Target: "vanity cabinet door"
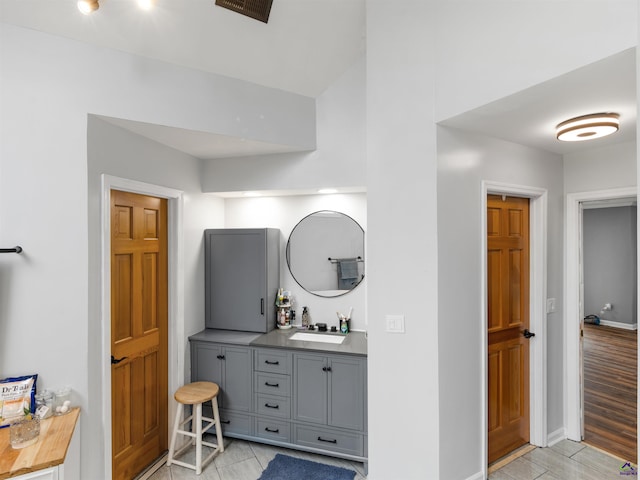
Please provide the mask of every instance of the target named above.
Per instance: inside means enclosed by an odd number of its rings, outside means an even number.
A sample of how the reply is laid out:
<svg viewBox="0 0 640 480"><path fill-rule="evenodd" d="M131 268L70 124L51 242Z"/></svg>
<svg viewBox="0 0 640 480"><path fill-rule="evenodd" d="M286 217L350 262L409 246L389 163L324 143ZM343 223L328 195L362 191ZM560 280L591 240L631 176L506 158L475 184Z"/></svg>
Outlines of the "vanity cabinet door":
<svg viewBox="0 0 640 480"><path fill-rule="evenodd" d="M230 410L249 412L252 410L252 350L247 347L226 346L204 342L192 342L191 347L192 364L191 381L209 381L218 384L221 390L218 399L219 407Z"/></svg>
<svg viewBox="0 0 640 480"><path fill-rule="evenodd" d="M320 356L300 354L295 353L294 358L294 419L301 421L325 425L327 421L327 403L328 399L327 392L327 361L326 357Z"/></svg>
<svg viewBox="0 0 640 480"><path fill-rule="evenodd" d="M366 360L358 357L309 355L294 353L294 419L297 420L359 431L365 431L366 405L365 399L366 391Z"/></svg>
<svg viewBox="0 0 640 480"><path fill-rule="evenodd" d="M191 342L191 382L206 381L216 383L221 389L223 384L222 369L223 346L209 343ZM219 397L219 407L223 409L223 399Z"/></svg>
<svg viewBox="0 0 640 480"><path fill-rule="evenodd" d="M226 409L238 411L248 412L252 411L252 362L251 349L242 347L225 347L223 355L223 377L224 381L223 392L223 402Z"/></svg>
<svg viewBox="0 0 640 480"><path fill-rule="evenodd" d="M366 364L364 360L359 358L339 357L330 357L329 365L330 369L328 377L328 425L360 431L364 431L365 421Z"/></svg>

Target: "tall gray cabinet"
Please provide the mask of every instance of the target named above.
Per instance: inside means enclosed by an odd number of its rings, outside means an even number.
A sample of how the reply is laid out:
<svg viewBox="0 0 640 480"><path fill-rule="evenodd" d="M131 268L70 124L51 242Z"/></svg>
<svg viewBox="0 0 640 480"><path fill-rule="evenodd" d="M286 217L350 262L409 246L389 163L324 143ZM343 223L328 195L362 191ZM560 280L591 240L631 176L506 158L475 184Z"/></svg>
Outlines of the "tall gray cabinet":
<svg viewBox="0 0 640 480"><path fill-rule="evenodd" d="M205 324L206 328L252 332L268 332L276 326L273 306L279 285L280 243L280 233L278 229L264 228L260 229L205 229Z"/></svg>

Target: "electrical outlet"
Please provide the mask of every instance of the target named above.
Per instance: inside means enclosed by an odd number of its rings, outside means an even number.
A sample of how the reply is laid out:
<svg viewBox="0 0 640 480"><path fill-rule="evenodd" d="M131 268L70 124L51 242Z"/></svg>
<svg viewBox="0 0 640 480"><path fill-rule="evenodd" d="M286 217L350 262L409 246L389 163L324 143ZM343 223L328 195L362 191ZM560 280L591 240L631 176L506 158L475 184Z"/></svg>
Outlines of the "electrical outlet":
<svg viewBox="0 0 640 480"><path fill-rule="evenodd" d="M405 333L404 320L404 315L386 315L385 319L386 321L386 331L392 333Z"/></svg>

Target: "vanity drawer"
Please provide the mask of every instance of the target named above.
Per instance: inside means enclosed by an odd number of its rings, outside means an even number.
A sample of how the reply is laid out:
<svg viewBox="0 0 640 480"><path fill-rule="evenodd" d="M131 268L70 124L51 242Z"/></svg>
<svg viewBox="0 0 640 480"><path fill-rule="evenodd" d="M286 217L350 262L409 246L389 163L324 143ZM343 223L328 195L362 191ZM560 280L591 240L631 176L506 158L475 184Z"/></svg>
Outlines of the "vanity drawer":
<svg viewBox="0 0 640 480"><path fill-rule="evenodd" d="M256 409L257 413L264 415L281 417L289 419L291 415L291 405L289 397L282 397L263 394L256 394Z"/></svg>
<svg viewBox="0 0 640 480"><path fill-rule="evenodd" d="M283 420L263 419L257 419L256 436L284 442L291 442L291 426L289 422Z"/></svg>
<svg viewBox="0 0 640 480"><path fill-rule="evenodd" d="M290 376L286 375L259 373L255 373L254 380L254 391L257 393L263 393L282 396L289 397L291 393L291 380Z"/></svg>
<svg viewBox="0 0 640 480"><path fill-rule="evenodd" d="M282 374L291 374L291 357L290 353L272 349L257 349L255 357L255 371Z"/></svg>
<svg viewBox="0 0 640 480"><path fill-rule="evenodd" d="M302 425L296 425L294 443L305 446L311 447L358 456L363 456L364 450L364 439L362 434L353 434L320 428L310 427Z"/></svg>
<svg viewBox="0 0 640 480"><path fill-rule="evenodd" d="M223 436L228 433L235 434L248 435L252 435L252 422L253 418L250 416L238 413L226 411L223 408L220 412L220 418ZM212 427L209 431L209 433L215 433L215 427Z"/></svg>

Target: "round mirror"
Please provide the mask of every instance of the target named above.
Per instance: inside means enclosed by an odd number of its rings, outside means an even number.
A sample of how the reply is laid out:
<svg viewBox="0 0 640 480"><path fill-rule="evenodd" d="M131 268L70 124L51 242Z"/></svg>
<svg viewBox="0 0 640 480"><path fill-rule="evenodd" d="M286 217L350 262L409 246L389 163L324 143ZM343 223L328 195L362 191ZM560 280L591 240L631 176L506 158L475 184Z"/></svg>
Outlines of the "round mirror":
<svg viewBox="0 0 640 480"><path fill-rule="evenodd" d="M308 292L321 297L336 297L347 293L358 285L364 277L364 230L354 219L342 213L326 210L313 213L303 218L294 228L289 237L286 250L287 265L295 281Z"/></svg>

